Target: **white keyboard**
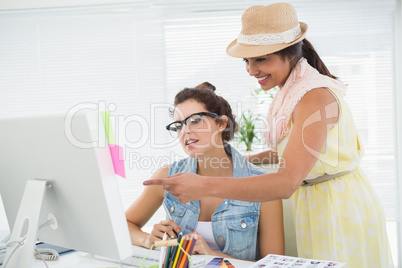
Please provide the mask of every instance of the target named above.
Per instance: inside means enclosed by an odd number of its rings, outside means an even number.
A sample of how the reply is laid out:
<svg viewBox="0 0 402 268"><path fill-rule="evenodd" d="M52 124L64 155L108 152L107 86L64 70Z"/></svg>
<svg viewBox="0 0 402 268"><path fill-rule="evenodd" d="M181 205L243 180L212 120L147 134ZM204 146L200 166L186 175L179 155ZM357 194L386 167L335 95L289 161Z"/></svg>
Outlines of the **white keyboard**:
<svg viewBox="0 0 402 268"><path fill-rule="evenodd" d="M140 247L133 246L133 255L127 258L122 260L121 263L122 264L135 267L140 267L140 264L146 267L148 267L152 265L159 264L160 252L161 254L160 250L154 250L150 251L147 249ZM144 262L142 264L141 263L141 262L144 258Z"/></svg>
<svg viewBox="0 0 402 268"><path fill-rule="evenodd" d="M136 246L133 246L133 255L127 258L120 261L114 261L126 266L139 267L140 267L140 265L144 267L148 267L152 265L159 264L159 260L161 252L160 253L160 248L155 249L151 251L148 249ZM197 256L192 256L191 261L192 259L192 263L190 267L194 268L204 266L205 262L204 258ZM100 259L105 259L105 258L97 256L95 256L95 258ZM141 263L143 259L144 259L143 263ZM110 258L109 261L111 261Z"/></svg>

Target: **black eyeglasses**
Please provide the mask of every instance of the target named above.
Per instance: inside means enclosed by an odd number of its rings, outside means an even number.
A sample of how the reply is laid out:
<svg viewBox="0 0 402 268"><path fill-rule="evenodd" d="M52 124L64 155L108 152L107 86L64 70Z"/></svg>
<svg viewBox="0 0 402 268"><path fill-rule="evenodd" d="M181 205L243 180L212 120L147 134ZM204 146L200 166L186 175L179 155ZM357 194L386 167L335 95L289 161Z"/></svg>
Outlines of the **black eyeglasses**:
<svg viewBox="0 0 402 268"><path fill-rule="evenodd" d="M166 128L172 136L172 137L176 137L181 135L181 131L183 127L184 123L190 129L188 130L194 131L198 130L203 125L202 116L208 116L214 118L214 119L218 117L219 116L215 113L209 112L200 112L192 114L191 115L180 121L176 121L166 126Z"/></svg>

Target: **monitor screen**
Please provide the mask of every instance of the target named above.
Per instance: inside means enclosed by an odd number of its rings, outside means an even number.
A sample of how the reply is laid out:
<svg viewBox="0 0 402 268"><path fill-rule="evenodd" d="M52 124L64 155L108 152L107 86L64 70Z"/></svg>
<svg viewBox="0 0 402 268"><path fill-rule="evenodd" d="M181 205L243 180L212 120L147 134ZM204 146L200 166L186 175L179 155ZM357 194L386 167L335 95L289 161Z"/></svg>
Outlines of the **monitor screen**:
<svg viewBox="0 0 402 268"><path fill-rule="evenodd" d="M24 207L29 211L40 208L39 224L43 224L50 219L55 219L54 224L41 228L37 233L37 238L42 241L53 244L114 259L124 259L132 254L132 248L128 229L121 200L111 157L101 116L97 110L86 110L73 113L0 119L0 191L9 225L13 235L17 228L27 228L27 226L15 226L16 218L19 211L22 198L28 196L37 197L38 193L31 188L24 193L28 181L45 180L51 182L51 187L44 190L43 199L39 205L33 203ZM23 217L36 221L33 216Z"/></svg>

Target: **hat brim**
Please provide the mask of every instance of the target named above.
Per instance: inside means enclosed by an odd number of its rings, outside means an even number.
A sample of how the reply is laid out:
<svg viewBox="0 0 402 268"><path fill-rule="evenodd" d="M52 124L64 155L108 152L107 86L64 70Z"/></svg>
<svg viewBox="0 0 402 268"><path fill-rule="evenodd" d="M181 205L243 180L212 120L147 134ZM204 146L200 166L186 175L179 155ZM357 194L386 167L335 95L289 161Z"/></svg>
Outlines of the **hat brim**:
<svg viewBox="0 0 402 268"><path fill-rule="evenodd" d="M308 26L304 22L299 22L301 30L301 36L292 42L291 43L271 45L249 45L237 43L237 39L236 39L230 43L225 52L230 56L240 58L249 58L262 56L276 52L299 42L305 38L307 32Z"/></svg>

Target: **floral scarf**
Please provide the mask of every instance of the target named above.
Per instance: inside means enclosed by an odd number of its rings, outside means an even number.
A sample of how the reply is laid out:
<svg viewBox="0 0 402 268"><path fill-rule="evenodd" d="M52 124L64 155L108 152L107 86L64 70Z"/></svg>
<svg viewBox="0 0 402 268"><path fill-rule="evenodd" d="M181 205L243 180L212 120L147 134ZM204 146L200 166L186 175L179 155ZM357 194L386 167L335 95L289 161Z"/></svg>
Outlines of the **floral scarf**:
<svg viewBox="0 0 402 268"><path fill-rule="evenodd" d="M277 144L290 132L290 122L294 109L298 103L306 93L315 88L325 87L330 88L341 96L345 96L346 92L346 85L340 81L331 78L325 75L320 74L316 69L309 65L305 58L301 58L290 74L284 86L277 91L268 111L267 118L262 136L264 143L273 151L277 151Z"/></svg>

